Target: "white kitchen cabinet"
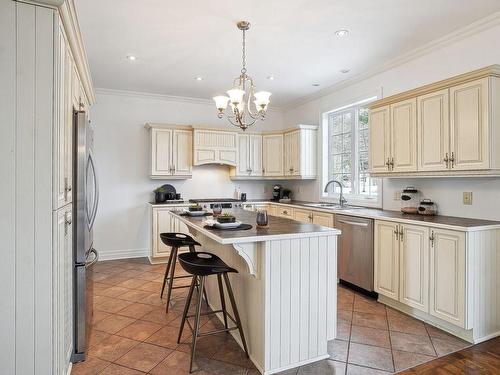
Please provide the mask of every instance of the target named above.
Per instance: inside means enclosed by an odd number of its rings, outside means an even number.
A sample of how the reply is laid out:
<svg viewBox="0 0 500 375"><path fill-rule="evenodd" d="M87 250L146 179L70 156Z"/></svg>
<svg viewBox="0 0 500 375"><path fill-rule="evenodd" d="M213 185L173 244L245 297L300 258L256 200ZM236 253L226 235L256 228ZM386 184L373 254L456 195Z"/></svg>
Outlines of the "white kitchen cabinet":
<svg viewBox="0 0 500 375"><path fill-rule="evenodd" d="M370 150L370 159L369 168L372 173L389 172L390 168L391 146L390 113L390 106L386 106L376 109L370 110L369 115Z"/></svg>
<svg viewBox="0 0 500 375"><path fill-rule="evenodd" d="M456 86L450 88L450 130L451 168L456 170L483 169L488 169L490 164L489 155L489 139L490 135L489 124L489 89L488 78L484 78L476 81L469 82Z"/></svg>
<svg viewBox="0 0 500 375"><path fill-rule="evenodd" d="M54 276L53 285L54 304L53 322L54 332L54 374L62 375L66 374L73 350L73 279L72 214L72 205L70 204L54 212L53 259Z"/></svg>
<svg viewBox="0 0 500 375"><path fill-rule="evenodd" d="M397 300L399 299L399 272L400 268L399 263L399 226L397 223L381 221L375 221L374 244L374 285L375 291L390 298Z"/></svg>
<svg viewBox="0 0 500 375"><path fill-rule="evenodd" d="M431 235L430 258L430 314L434 316L458 326L465 328L466 287L466 255L465 234L462 232L438 229L431 229Z"/></svg>
<svg viewBox="0 0 500 375"><path fill-rule="evenodd" d="M299 221L305 223L311 223L313 219L313 215L311 211L299 209L294 209L294 220Z"/></svg>
<svg viewBox="0 0 500 375"><path fill-rule="evenodd" d="M236 167L231 169L231 176L251 176L255 177L262 176L262 135L258 134L238 134L238 155Z"/></svg>
<svg viewBox="0 0 500 375"><path fill-rule="evenodd" d="M298 125L298 130L285 131L283 140L284 144L283 150L284 156L284 176L299 176L304 179L309 178L315 178L317 174L317 165L316 161L317 157L317 127L308 125Z"/></svg>
<svg viewBox="0 0 500 375"><path fill-rule="evenodd" d="M283 155L283 134L269 134L263 135L263 176L284 176L284 168L283 164L284 160Z"/></svg>
<svg viewBox="0 0 500 375"><path fill-rule="evenodd" d="M192 173L192 132L189 128L166 127L147 124L146 126L150 128L150 142L151 156L150 177L154 179L167 179L172 178L181 179L190 178Z"/></svg>
<svg viewBox="0 0 500 375"><path fill-rule="evenodd" d="M390 118L391 139L390 156L390 172L412 172L417 170L417 138L416 99L410 99L408 100L399 102L390 106L391 117Z"/></svg>
<svg viewBox="0 0 500 375"><path fill-rule="evenodd" d="M334 225L334 215L332 214L317 212L313 212L313 221L312 219L313 224L320 225L328 227L333 227Z"/></svg>
<svg viewBox="0 0 500 375"><path fill-rule="evenodd" d="M276 209L276 216L292 219L294 218L294 209L290 207L277 206Z"/></svg>
<svg viewBox="0 0 500 375"><path fill-rule="evenodd" d="M429 230L425 227L404 224L400 226L400 289L399 301L407 305L425 312L429 312L429 300L428 296L429 276Z"/></svg>
<svg viewBox="0 0 500 375"><path fill-rule="evenodd" d="M300 174L300 130L289 132L284 134L284 174L291 176Z"/></svg>
<svg viewBox="0 0 500 375"><path fill-rule="evenodd" d="M237 133L235 132L220 130L198 129L194 129L193 133L194 143L193 149L194 155L194 165L215 164L223 164L235 167L237 166L237 157L238 153L237 144Z"/></svg>
<svg viewBox="0 0 500 375"><path fill-rule="evenodd" d="M151 210L151 231L150 254L149 259L152 264L161 263L165 263L168 259L171 248L167 246L161 241L160 234L171 232L190 233L186 225L173 217L170 213L170 211L180 209L184 207L188 207L190 205L168 205L168 207L159 205L160 206L153 206Z"/></svg>
<svg viewBox="0 0 500 375"><path fill-rule="evenodd" d="M449 89L444 89L417 97L417 112L419 145L418 154L418 171L442 171L448 169L448 161L450 155L449 146Z"/></svg>

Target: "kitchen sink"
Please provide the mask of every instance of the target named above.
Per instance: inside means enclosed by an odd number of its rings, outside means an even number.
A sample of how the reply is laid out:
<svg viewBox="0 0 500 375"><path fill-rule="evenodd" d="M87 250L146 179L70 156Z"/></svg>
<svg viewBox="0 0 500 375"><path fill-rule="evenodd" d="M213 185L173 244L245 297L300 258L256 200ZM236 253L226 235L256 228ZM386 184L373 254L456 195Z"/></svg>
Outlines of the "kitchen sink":
<svg viewBox="0 0 500 375"><path fill-rule="evenodd" d="M362 207L359 207L347 205L342 206L338 204L330 203L308 203L303 205L313 207L320 208L324 208L338 210L347 210L360 208Z"/></svg>

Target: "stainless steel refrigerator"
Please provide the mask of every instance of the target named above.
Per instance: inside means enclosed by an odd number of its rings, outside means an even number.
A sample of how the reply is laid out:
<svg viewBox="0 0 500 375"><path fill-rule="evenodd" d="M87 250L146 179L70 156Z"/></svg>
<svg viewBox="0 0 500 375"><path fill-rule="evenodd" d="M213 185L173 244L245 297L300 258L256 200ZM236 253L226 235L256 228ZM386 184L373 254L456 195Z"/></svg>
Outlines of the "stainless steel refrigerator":
<svg viewBox="0 0 500 375"><path fill-rule="evenodd" d="M93 131L85 111L75 111L73 119L73 135L73 187L74 191L73 208L73 219L74 280L74 351L72 361L76 362L85 360L93 313L93 265L98 261L98 253L93 246L93 228L99 200L99 188L93 153Z"/></svg>

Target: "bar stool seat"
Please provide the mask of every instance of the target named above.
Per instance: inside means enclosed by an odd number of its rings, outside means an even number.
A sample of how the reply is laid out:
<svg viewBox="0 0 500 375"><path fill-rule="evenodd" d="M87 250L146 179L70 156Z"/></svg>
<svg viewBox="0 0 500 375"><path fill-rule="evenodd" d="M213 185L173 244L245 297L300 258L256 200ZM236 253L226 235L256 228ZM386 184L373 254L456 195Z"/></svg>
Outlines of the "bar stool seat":
<svg viewBox="0 0 500 375"><path fill-rule="evenodd" d="M229 279L228 273L239 273L236 269L230 267L214 254L206 252L190 252L178 255L180 266L187 272L193 275L193 279L188 293L180 327L177 343L180 343L185 322L191 330L193 338L192 341L190 369L191 374L196 351L196 341L200 337L238 329L247 358L249 357L247 346L234 296ZM221 309L201 314L202 297L205 292L205 285L206 277L211 275L216 275L218 279L219 294L221 303ZM225 329L200 333L200 316L219 313L220 311L223 315ZM193 293L198 282L199 284L198 300L196 307L196 313L192 315L188 315ZM222 279L224 280L234 316L233 318L227 311L225 301ZM236 325L233 327L228 327L228 318ZM190 323L188 318L195 318L193 327Z"/></svg>
<svg viewBox="0 0 500 375"><path fill-rule="evenodd" d="M168 313L172 289L190 288L189 285L174 286L174 280L179 279L193 277L192 275L187 275L175 276L175 267L177 262L178 250L182 247L189 247L190 254L196 251L195 246L201 246L201 244L185 233L170 232L168 233L161 233L160 238L165 245L171 247L171 249L164 277L160 298L163 298L165 286L167 286L167 291L166 312Z"/></svg>

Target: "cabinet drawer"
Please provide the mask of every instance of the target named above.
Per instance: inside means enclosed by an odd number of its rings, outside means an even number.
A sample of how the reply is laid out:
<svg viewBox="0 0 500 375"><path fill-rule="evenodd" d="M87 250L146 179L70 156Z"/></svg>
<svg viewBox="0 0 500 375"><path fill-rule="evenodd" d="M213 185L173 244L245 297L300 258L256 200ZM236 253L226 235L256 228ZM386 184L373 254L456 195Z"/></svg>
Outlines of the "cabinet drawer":
<svg viewBox="0 0 500 375"><path fill-rule="evenodd" d="M334 226L334 215L332 214L315 212L313 215L313 220L311 221L315 224L323 226L332 227Z"/></svg>
<svg viewBox="0 0 500 375"><path fill-rule="evenodd" d="M291 208L283 208L279 207L278 210L277 214L278 216L293 219L294 217L294 210Z"/></svg>

